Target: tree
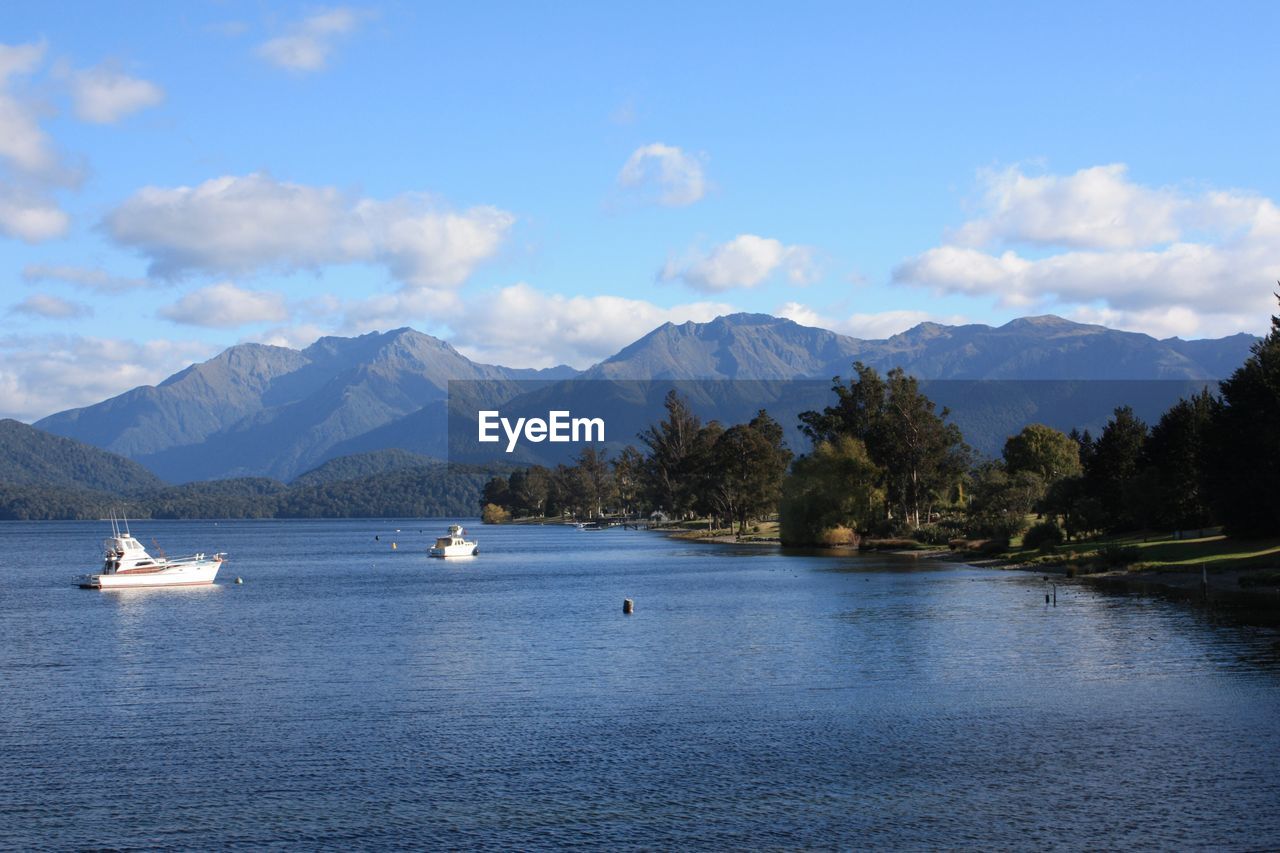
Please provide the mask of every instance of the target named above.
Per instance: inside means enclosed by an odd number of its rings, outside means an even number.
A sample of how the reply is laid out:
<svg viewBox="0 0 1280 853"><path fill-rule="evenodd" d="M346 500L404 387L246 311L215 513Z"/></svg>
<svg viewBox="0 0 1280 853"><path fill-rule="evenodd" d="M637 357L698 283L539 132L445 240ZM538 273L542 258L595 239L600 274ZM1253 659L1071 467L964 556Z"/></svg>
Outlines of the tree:
<svg viewBox="0 0 1280 853"><path fill-rule="evenodd" d="M863 442L851 436L840 435L831 440L819 440L811 454L798 458L782 484L780 507L780 537L783 545L818 545L839 543L856 544L856 537L882 516L885 494L879 483L882 471L871 459Z"/></svg>
<svg viewBox="0 0 1280 853"><path fill-rule="evenodd" d="M923 508L927 517L934 503L946 495L968 467L969 453L958 427L944 422L950 412L945 408L936 413L934 403L920 391L916 379L896 368L889 372L885 416L879 442L879 460L887 471L889 499L900 506L902 515L918 528Z"/></svg>
<svg viewBox="0 0 1280 853"><path fill-rule="evenodd" d="M514 506L522 508L529 515L543 516L547 505L547 498L550 491L550 472L541 465L534 465L523 471L515 471L508 480L511 485L511 500Z"/></svg>
<svg viewBox="0 0 1280 853"><path fill-rule="evenodd" d="M511 495L508 478L496 475L485 484L480 500L481 507L491 504L501 507L509 507L511 503Z"/></svg>
<svg viewBox="0 0 1280 853"><path fill-rule="evenodd" d="M1008 473L1014 474L1020 471L1035 472L1047 485L1064 477L1075 476L1081 472L1079 443L1066 434L1042 424L1030 424L1006 441L1003 450L1003 456Z"/></svg>
<svg viewBox="0 0 1280 853"><path fill-rule="evenodd" d="M1082 433L1077 429L1073 428L1068 435L1071 439L1077 443L1080 463L1082 471L1087 470L1090 466L1094 454L1095 442L1088 429Z"/></svg>
<svg viewBox="0 0 1280 853"><path fill-rule="evenodd" d="M1144 448L1143 464L1151 473L1156 523L1177 529L1202 528L1212 524L1213 520L1203 486L1204 454L1203 446L1213 415L1215 400L1207 388L1190 398L1181 400L1164 413L1152 430Z"/></svg>
<svg viewBox="0 0 1280 853"><path fill-rule="evenodd" d="M896 367L883 378L872 368L859 362L854 365L857 378L845 386L837 376L833 388L838 400L821 412L804 412L800 417L805 434L816 443L847 437L862 441L871 460L880 468L880 482L886 490L888 505L917 526L935 503L946 496L968 468L969 453L957 426L946 423L948 409L937 411L934 403L919 390L918 381Z"/></svg>
<svg viewBox="0 0 1280 853"><path fill-rule="evenodd" d="M1280 498L1277 494L1277 485L1280 481L1280 316L1272 315L1269 335L1252 347L1250 358L1220 385L1221 402L1213 408L1206 443L1205 481L1215 513L1230 535L1247 537L1280 535Z"/></svg>
<svg viewBox="0 0 1280 853"><path fill-rule="evenodd" d="M1069 539L1101 528L1105 523L1099 502L1088 495L1083 476L1062 478L1049 486L1039 505L1040 510L1047 515L1058 517L1061 521L1063 529Z"/></svg>
<svg viewBox="0 0 1280 853"><path fill-rule="evenodd" d="M634 446L627 445L613 461L614 480L617 497L624 515L630 517L638 511L640 503L645 459Z"/></svg>
<svg viewBox="0 0 1280 853"><path fill-rule="evenodd" d="M603 514L603 510L615 495L612 469L607 460L607 452L592 445L585 445L576 459L577 482L581 497L582 507L588 517L598 517Z"/></svg>
<svg viewBox="0 0 1280 853"><path fill-rule="evenodd" d="M580 515L586 502L585 491L578 468L561 463L552 471L549 487L548 506L557 516L568 514L575 517Z"/></svg>
<svg viewBox="0 0 1280 853"><path fill-rule="evenodd" d="M1092 447L1085 470L1085 482L1088 493L1100 503L1105 516L1109 519L1108 528L1116 530L1132 526L1136 522L1125 500L1125 483L1138 474L1148 430L1146 424L1135 416L1131 407L1122 406L1117 408Z"/></svg>
<svg viewBox="0 0 1280 853"><path fill-rule="evenodd" d="M972 534L1008 539L1016 535L1027 527L1027 516L1045 493L1045 483L1035 471L1023 470L1010 474L1001 462L988 462L975 469L970 487L969 523Z"/></svg>
<svg viewBox="0 0 1280 853"><path fill-rule="evenodd" d="M744 533L749 519L761 517L777 509L781 484L791 457L791 452L785 448L782 427L762 409L750 423L736 425L723 432L715 442L711 456L714 486L713 493L723 515L738 525L739 533Z"/></svg>
<svg viewBox="0 0 1280 853"><path fill-rule="evenodd" d="M649 452L644 479L651 503L675 516L680 516L690 508L692 493L688 487L689 459L702 428L701 421L689 406L687 401L673 389L666 396L664 403L667 414L665 419L641 432L638 436Z"/></svg>
<svg viewBox="0 0 1280 853"><path fill-rule="evenodd" d="M722 477L716 467L715 448L725 429L718 421L712 420L698 430L682 465L683 472L680 485L681 505L698 515L711 517L717 515L720 505L717 499L717 492Z"/></svg>
<svg viewBox="0 0 1280 853"><path fill-rule="evenodd" d="M502 524L510 521L512 515L507 509L492 503L484 505L482 512L482 522L486 524Z"/></svg>
<svg viewBox="0 0 1280 853"><path fill-rule="evenodd" d="M875 369L856 361L853 366L857 377L846 386L838 375L833 378L833 390L837 398L835 405L827 407L821 412L804 412L799 416L802 430L815 446L824 441L833 442L846 435L861 441L868 450L878 439L882 426L886 392L885 384Z"/></svg>

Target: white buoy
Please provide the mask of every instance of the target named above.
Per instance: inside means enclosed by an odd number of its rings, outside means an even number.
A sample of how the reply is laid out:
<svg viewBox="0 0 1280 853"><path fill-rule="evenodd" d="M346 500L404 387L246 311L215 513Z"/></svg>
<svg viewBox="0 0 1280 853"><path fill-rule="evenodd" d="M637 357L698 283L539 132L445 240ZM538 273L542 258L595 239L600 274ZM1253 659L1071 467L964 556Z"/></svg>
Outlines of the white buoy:
<svg viewBox="0 0 1280 853"><path fill-rule="evenodd" d="M244 583L242 577L237 577L235 581L235 584L239 585Z"/></svg>

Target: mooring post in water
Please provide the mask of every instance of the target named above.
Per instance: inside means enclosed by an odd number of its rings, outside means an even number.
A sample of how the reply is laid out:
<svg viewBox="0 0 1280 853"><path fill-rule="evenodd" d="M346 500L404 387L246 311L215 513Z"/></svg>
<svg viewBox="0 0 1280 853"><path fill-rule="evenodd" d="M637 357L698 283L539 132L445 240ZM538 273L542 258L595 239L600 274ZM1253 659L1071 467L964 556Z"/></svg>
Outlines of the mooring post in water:
<svg viewBox="0 0 1280 853"><path fill-rule="evenodd" d="M1056 583L1052 583L1052 590L1053 598L1052 602L1054 607L1056 608Z"/></svg>
<svg viewBox="0 0 1280 853"><path fill-rule="evenodd" d="M633 611L633 600L629 599L624 599L623 608L623 614L631 614Z"/></svg>

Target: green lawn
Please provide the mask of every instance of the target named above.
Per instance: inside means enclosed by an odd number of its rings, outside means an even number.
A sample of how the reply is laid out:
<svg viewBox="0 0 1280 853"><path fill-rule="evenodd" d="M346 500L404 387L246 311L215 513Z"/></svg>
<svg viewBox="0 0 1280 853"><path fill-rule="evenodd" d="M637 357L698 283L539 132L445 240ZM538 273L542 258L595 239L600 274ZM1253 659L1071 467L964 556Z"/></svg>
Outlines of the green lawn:
<svg viewBox="0 0 1280 853"><path fill-rule="evenodd" d="M1109 546L1138 548L1139 555L1131 568L1135 570L1154 569L1199 571L1202 564L1211 571L1264 568L1280 568L1280 539L1238 540L1219 535L1212 535L1196 538L1175 539L1169 534L1128 534L1063 544L1050 554L1043 554L1035 550L1012 549L1007 556L1013 561L1022 562L1066 563L1091 560L1100 550Z"/></svg>

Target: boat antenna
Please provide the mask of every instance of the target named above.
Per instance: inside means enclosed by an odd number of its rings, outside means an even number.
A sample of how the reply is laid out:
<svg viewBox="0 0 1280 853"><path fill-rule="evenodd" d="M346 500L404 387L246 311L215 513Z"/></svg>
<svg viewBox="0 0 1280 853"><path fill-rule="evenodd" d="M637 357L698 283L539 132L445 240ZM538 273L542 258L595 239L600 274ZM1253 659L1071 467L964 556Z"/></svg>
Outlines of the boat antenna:
<svg viewBox="0 0 1280 853"><path fill-rule="evenodd" d="M126 513L123 517L124 521L125 535L127 536L131 535L128 524L127 515Z"/></svg>

